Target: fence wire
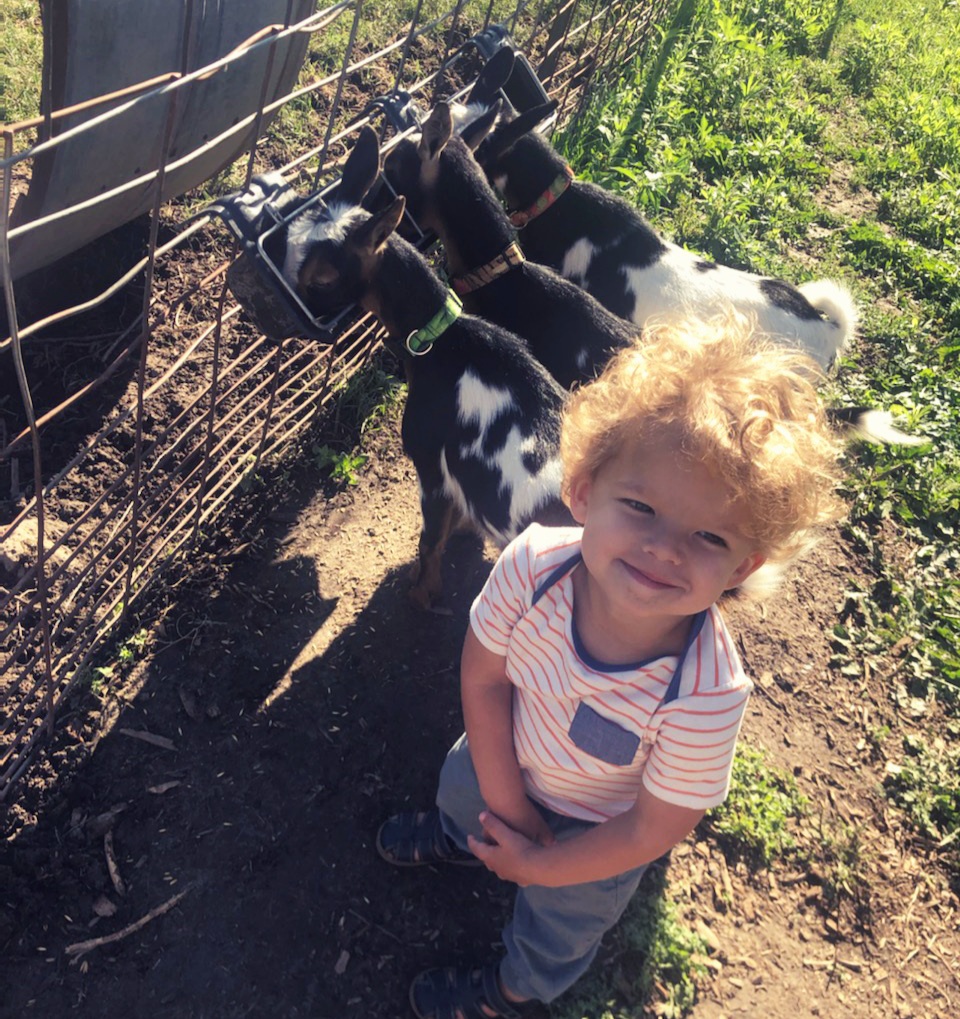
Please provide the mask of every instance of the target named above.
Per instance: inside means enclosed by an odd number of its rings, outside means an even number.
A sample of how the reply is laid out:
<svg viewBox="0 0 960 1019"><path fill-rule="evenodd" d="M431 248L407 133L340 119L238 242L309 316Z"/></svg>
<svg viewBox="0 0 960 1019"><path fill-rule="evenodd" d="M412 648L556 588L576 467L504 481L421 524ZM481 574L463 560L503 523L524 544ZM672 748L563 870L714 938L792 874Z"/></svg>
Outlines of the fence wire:
<svg viewBox="0 0 960 1019"><path fill-rule="evenodd" d="M247 185L254 174L277 169L304 194L334 180L356 130L379 117L366 106L377 93L405 90L426 105L464 89L475 76L477 56L463 42L492 23L503 24L534 65L565 121L577 114L591 85L611 77L634 57L669 11L671 2L465 0L450 4L417 0L410 21L384 32L384 4L350 1L322 7L296 23L288 2L286 22L264 27L235 50L199 68L178 70L25 122L0 127L0 262L9 334L0 340L0 372L16 382L0 400L0 801L7 800L55 725L72 690L89 679L97 651L120 632L130 610L147 591L190 571L190 552L228 516L238 494L253 478L292 459L348 381L379 347L381 332L370 317L356 317L328 343L296 338L277 343L258 333L226 286L226 271L239 252L218 220L195 215L210 198ZM173 150L177 111L201 85L227 68L242 75L245 64L268 69L283 41L308 35L307 60L294 87L276 99L261 87L259 104L230 127L249 127L254 142L249 153L199 188L170 198L164 185L178 169L222 141L209 137L185 153ZM146 190L151 208L134 244L98 245L92 258L109 263L108 278L64 308L50 310L17 276L16 243L91 204ZM97 196L34 220L18 221L13 211L39 162L55 157L58 148L158 102L165 104L159 161Z"/></svg>

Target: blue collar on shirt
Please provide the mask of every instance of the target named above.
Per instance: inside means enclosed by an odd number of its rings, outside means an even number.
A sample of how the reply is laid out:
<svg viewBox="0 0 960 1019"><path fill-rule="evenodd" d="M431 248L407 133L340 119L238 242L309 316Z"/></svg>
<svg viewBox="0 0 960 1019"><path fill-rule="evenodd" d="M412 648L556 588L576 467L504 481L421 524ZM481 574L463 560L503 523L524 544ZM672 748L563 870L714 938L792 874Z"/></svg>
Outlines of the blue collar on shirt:
<svg viewBox="0 0 960 1019"><path fill-rule="evenodd" d="M645 667L663 656L628 664L609 664L593 657L585 648L576 627L575 620L571 618L571 630L575 650L579 658L591 669L607 674L635 670ZM678 662L663 702L668 703L678 696L683 666L687 652L702 630L708 613L704 609L695 616L683 648L678 658ZM531 606L535 605L547 590L575 568L582 560L582 554L577 552L554 569L534 593Z"/></svg>

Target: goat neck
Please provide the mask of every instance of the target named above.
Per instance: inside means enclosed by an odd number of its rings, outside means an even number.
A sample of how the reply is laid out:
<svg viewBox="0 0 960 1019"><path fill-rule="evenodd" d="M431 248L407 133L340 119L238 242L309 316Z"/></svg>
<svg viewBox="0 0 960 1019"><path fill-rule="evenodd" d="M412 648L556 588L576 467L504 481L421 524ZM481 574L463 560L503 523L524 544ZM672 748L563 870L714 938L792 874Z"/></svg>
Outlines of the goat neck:
<svg viewBox="0 0 960 1019"><path fill-rule="evenodd" d="M530 209L558 180L570 171L566 161L547 141L534 131L519 139L487 168L488 177L502 194L511 212ZM483 163L483 146L481 146L479 160Z"/></svg>
<svg viewBox="0 0 960 1019"><path fill-rule="evenodd" d="M424 327L444 305L448 296L448 290L413 246L401 238L393 235L386 245L362 303L365 308L376 316L394 341L403 343L411 333Z"/></svg>
<svg viewBox="0 0 960 1019"><path fill-rule="evenodd" d="M449 273L460 276L492 261L516 240L516 233L499 200L467 147L459 139L453 138L440 156L440 169L432 196L436 227L444 247Z"/></svg>

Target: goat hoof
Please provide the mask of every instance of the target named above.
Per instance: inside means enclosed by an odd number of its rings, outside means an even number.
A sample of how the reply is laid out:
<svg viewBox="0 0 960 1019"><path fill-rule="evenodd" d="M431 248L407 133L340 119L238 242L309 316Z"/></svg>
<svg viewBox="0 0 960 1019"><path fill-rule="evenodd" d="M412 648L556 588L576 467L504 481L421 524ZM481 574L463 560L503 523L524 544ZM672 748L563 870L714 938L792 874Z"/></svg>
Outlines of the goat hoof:
<svg viewBox="0 0 960 1019"><path fill-rule="evenodd" d="M409 592L409 598L420 610L438 615L451 616L453 611L441 603L438 595L433 594L423 586L419 585L411 588Z"/></svg>

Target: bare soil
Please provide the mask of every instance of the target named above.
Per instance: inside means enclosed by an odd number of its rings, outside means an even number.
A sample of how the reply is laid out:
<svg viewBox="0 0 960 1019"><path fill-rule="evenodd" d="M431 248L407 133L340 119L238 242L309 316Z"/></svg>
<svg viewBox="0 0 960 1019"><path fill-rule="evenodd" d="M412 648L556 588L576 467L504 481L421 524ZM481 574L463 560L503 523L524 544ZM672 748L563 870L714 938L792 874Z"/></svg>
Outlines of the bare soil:
<svg viewBox="0 0 960 1019"><path fill-rule="evenodd" d="M454 538L445 564L449 615L422 614L406 601L406 587L420 523L415 476L391 424L371 439L370 459L356 486L334 492L307 466L274 490L273 511L249 545L236 554L198 556L195 580L172 592L144 654L117 690L81 700L7 814L0 860L0 1017L141 1016L199 1019L258 1017L406 1016L408 981L426 965L493 958L511 891L485 871L395 870L379 860L372 842L381 819L401 807L431 803L442 755L461 729L456 668L469 607L494 558L472 535ZM852 838L863 874L835 901L825 867L753 866L703 828L661 863L638 897L666 894L711 947L692 1015L697 1019L763 1015L768 1019L951 1016L959 999L957 898L930 847L915 840L883 798L884 760L867 734L898 719L881 676L849 680L828 669L830 630L848 580L865 569L836 535L795 572L779 596L766 604L735 604L730 612L747 668L757 682L742 736L795 776L829 845ZM597 964L614 1003L658 1015L659 989L645 1002L630 1000L630 979L642 960L612 931Z"/></svg>

